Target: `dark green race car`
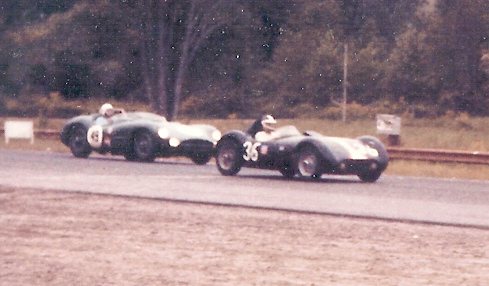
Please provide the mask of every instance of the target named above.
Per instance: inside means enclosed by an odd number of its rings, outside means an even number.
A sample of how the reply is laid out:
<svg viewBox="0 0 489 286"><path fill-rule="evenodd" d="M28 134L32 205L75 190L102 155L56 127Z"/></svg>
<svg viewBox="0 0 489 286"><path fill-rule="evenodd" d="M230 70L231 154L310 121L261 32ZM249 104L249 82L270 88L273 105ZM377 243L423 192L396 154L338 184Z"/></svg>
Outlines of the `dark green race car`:
<svg viewBox="0 0 489 286"><path fill-rule="evenodd" d="M309 131L301 133L293 126L286 126L276 129L267 125L276 122L272 116L268 115L259 119L245 132L236 130L226 133L217 144L216 159L217 167L221 174L228 176L237 174L242 167L278 170L286 177L291 178L297 175L304 177L319 178L324 174L345 175L356 175L364 182L375 182L387 167L389 159L385 147L377 138L370 136L364 136L354 139L324 136L316 132Z"/></svg>
<svg viewBox="0 0 489 286"><path fill-rule="evenodd" d="M103 121L104 115L99 113L88 115L77 116L68 121L61 131L60 136L61 141L70 148L74 157L87 158L93 150L101 154L123 155L127 160L151 162L158 157L184 156L190 158L196 164L205 164L213 157L216 143L221 137L220 131L211 125L188 125L167 121L165 117L156 114L145 112L126 112L119 109L108 119Z"/></svg>

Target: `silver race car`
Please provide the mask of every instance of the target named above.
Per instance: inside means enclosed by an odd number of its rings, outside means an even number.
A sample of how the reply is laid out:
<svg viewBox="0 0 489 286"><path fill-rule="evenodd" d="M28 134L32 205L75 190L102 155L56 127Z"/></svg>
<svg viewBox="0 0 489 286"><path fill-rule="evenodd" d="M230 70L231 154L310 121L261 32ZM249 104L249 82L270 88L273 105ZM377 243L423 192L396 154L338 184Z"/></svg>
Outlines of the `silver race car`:
<svg viewBox="0 0 489 286"><path fill-rule="evenodd" d="M220 131L211 125L188 125L167 121L165 117L156 114L145 112L126 112L121 109L114 108L109 104L104 104L98 113L87 115L78 116L68 121L61 131L60 136L61 141L71 149L72 154L76 157L86 158L94 151L103 154L123 155L127 160L152 162L156 157L184 156L189 158L196 164L205 164L214 156L215 146L221 136Z"/></svg>

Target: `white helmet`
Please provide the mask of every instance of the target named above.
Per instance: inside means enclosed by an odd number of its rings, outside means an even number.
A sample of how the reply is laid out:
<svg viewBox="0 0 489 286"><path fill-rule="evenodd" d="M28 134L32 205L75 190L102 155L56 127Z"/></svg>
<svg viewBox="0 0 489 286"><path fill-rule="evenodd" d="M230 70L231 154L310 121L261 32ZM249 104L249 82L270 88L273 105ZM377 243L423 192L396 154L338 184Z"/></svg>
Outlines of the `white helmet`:
<svg viewBox="0 0 489 286"><path fill-rule="evenodd" d="M262 117L261 123L264 131L272 131L276 129L272 126L277 123L277 122L273 116L271 115L266 115Z"/></svg>
<svg viewBox="0 0 489 286"><path fill-rule="evenodd" d="M113 106L109 103L106 103L102 105L99 110L99 113L102 115L108 116L109 111L113 110Z"/></svg>

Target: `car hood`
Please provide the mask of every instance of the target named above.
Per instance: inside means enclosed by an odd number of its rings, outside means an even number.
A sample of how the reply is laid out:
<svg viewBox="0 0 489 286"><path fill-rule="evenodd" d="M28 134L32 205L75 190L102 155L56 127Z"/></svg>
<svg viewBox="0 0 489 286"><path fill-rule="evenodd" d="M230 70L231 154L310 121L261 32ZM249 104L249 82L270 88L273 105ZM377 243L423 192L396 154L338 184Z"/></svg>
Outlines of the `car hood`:
<svg viewBox="0 0 489 286"><path fill-rule="evenodd" d="M147 121L157 123L166 123L168 122L164 116L161 116L153 113L145 112L127 112L129 113L124 113L115 115L111 117L111 119L114 123L112 124L116 124L120 122L132 121L136 121L140 120L143 121Z"/></svg>
<svg viewBox="0 0 489 286"><path fill-rule="evenodd" d="M211 141L217 141L212 139L212 133L218 129L208 125L188 125L176 122L167 122L167 124L162 125L162 128L168 129L171 137L175 137L181 140L201 139L205 139Z"/></svg>
<svg viewBox="0 0 489 286"><path fill-rule="evenodd" d="M329 150L330 155L334 156L337 161L340 161L349 159L354 160L358 160L379 159L379 152L375 149L357 139L346 138L340 137L333 137L325 136L318 134L314 134L311 138L325 147Z"/></svg>

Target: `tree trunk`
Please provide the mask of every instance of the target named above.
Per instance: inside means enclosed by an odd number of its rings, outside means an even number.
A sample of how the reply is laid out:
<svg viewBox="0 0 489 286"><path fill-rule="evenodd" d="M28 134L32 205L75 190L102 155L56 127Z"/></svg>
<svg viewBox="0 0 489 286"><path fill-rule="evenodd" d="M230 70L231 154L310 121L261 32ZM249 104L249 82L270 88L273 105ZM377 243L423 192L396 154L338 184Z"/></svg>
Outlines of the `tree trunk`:
<svg viewBox="0 0 489 286"><path fill-rule="evenodd" d="M195 57L197 51L201 49L203 45L208 38L217 28L223 24L223 18L217 17L214 13L227 1L219 0L213 0L209 1L203 0L190 0L190 7L186 21L184 39L181 47L180 56L176 70L174 81L172 97L169 118L173 120L177 118L180 104L181 95L187 72L189 66Z"/></svg>
<svg viewBox="0 0 489 286"><path fill-rule="evenodd" d="M165 46L165 24L163 4L158 0L145 0L141 2L140 9L142 18L141 27L142 37L140 41L141 53L141 65L142 75L146 96L149 101L152 110L156 113L166 115L166 107L167 95L166 82L167 74L165 69L167 68Z"/></svg>
<svg viewBox="0 0 489 286"><path fill-rule="evenodd" d="M152 109L157 113L165 115L170 120L176 119L178 115L181 96L188 68L197 53L211 34L224 22L218 11L223 4L229 2L222 0L191 0L187 2L154 0L143 0L140 5L142 19L141 24L142 35L141 46L142 75L146 93ZM184 36L180 39L174 38L175 31L183 23ZM173 49L179 48L178 53ZM175 59L175 55L180 56Z"/></svg>

